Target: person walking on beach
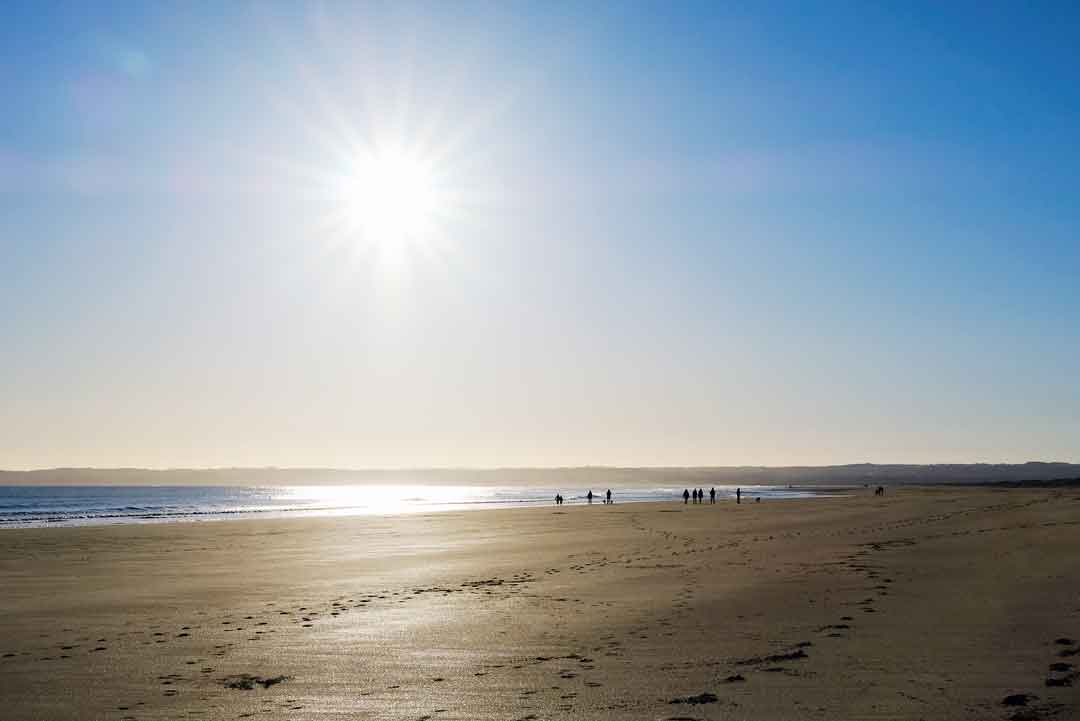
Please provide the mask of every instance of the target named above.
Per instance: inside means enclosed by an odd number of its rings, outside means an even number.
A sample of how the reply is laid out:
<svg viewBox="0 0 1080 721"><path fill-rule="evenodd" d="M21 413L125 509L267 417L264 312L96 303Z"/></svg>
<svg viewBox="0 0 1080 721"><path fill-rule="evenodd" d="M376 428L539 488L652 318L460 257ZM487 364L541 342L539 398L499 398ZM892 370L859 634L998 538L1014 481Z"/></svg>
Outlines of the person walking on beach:
<svg viewBox="0 0 1080 721"><path fill-rule="evenodd" d="M689 490L688 489L684 489L683 497L684 499L684 504L688 504L690 496Z"/></svg>
<svg viewBox="0 0 1080 721"><path fill-rule="evenodd" d="M591 490L592 489L590 489L587 494L587 500L589 504L591 504L593 500L593 494Z"/></svg>
<svg viewBox="0 0 1080 721"><path fill-rule="evenodd" d="M715 487L710 488L710 504L715 504L716 500L715 502L716 492Z"/></svg>
<svg viewBox="0 0 1080 721"><path fill-rule="evenodd" d="M607 489L606 494L606 498L605 503L607 504L611 504L613 503L612 498L612 491L609 489Z"/></svg>
<svg viewBox="0 0 1080 721"><path fill-rule="evenodd" d="M737 488L736 495L737 500L737 504L741 504L741 487Z"/></svg>

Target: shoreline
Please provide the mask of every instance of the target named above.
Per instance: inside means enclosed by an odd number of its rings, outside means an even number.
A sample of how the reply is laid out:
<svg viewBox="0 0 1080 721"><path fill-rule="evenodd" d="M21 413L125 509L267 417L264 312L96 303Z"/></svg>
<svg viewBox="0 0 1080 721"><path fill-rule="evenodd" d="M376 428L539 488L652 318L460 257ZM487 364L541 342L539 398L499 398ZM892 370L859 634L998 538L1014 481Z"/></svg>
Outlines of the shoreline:
<svg viewBox="0 0 1080 721"><path fill-rule="evenodd" d="M428 492L432 487L403 486L375 487L327 486L320 489L352 492L353 503L319 503L303 505L297 500L276 507L268 506L262 494L311 491L305 488L228 487L212 488L189 486L170 486L145 489L140 493L169 492L179 496L166 503L158 499L159 509L149 508L142 498L125 496L125 488L105 486L85 487L85 493L113 497L108 499L120 507L64 510L64 506L27 510L27 499L41 503L64 504L71 487L42 487L32 494L25 491L11 492L12 487L0 487L0 529L82 527L136 524L149 524L291 518L392 516L465 511L555 507L551 497L559 490L552 488L512 488L492 486L459 486L462 498L474 494L469 500L432 500L416 495ZM782 487L744 486L744 502L751 502L758 496L769 502L843 497L866 489L851 487L786 486ZM644 486L617 489L614 504L647 503L677 503L680 495L674 488ZM201 497L209 492L252 493L251 499L229 499L233 507L220 507L220 501ZM583 495L569 497L563 507L605 505L599 492L593 503L588 503ZM733 502L735 486L719 486L717 504ZM206 505L201 509L171 510L179 503ZM14 508L5 508L5 500L15 497L19 502ZM394 499L379 498L380 492L394 492ZM496 494L485 498L474 495L484 491ZM370 499L364 497L369 490L377 497ZM55 500L49 496L54 490L59 495ZM244 507L244 503L258 503L251 507Z"/></svg>

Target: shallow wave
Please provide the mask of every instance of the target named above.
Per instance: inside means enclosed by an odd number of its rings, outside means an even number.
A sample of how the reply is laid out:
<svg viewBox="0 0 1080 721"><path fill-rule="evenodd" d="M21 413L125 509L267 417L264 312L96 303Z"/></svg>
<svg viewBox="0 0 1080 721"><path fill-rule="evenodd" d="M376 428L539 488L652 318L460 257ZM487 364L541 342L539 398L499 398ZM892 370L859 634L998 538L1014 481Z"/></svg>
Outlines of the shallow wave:
<svg viewBox="0 0 1080 721"><path fill-rule="evenodd" d="M338 514L342 515L361 514L374 508L370 505L362 505L284 506L256 508L221 508L177 510L138 508L105 509L92 511L76 511L60 514L37 511L11 511L4 509L0 518L0 527L35 522L57 523L95 519L106 521L117 519L197 519L205 517L268 514L292 515L296 514L319 515ZM503 499L461 500L448 503L418 499L403 499L427 510L448 507L495 505L499 506L534 505L551 502L545 499ZM375 509L374 513L391 513Z"/></svg>

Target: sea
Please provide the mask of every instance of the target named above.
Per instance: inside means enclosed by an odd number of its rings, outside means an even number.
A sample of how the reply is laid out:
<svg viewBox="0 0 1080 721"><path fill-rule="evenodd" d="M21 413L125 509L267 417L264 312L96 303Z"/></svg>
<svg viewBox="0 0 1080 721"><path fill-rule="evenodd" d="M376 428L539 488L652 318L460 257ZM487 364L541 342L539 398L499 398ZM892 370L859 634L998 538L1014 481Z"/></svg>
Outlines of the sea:
<svg viewBox="0 0 1080 721"><path fill-rule="evenodd" d="M587 504L587 488L572 492L563 489L530 487L465 485L461 486L398 484L378 485L208 487L204 486L0 486L0 528L53 527L191 521L217 521L231 519L358 515L387 515L503 508L552 506L556 492L563 494L566 506ZM742 486L743 502L831 497L844 490L773 486ZM636 487L612 490L614 503L667 501L682 504L682 487ZM716 486L718 502L733 502L737 486ZM596 487L594 505L600 505L605 490Z"/></svg>

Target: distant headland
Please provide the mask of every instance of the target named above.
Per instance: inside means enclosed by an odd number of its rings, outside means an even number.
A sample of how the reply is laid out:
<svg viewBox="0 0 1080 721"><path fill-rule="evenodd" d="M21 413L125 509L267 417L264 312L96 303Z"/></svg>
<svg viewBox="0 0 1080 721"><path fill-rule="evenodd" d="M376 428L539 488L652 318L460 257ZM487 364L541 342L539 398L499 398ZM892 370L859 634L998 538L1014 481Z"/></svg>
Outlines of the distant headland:
<svg viewBox="0 0 1080 721"><path fill-rule="evenodd" d="M543 468L473 468L357 469L264 467L260 468L149 469L133 468L62 468L0 471L0 485L197 485L210 486L380 484L573 486L666 485L780 484L785 485L928 484L991 484L1014 483L1029 484L1080 481L1080 464L1060 462L1029 462L1021 464L880 464L864 463L822 466L620 467L590 466Z"/></svg>

